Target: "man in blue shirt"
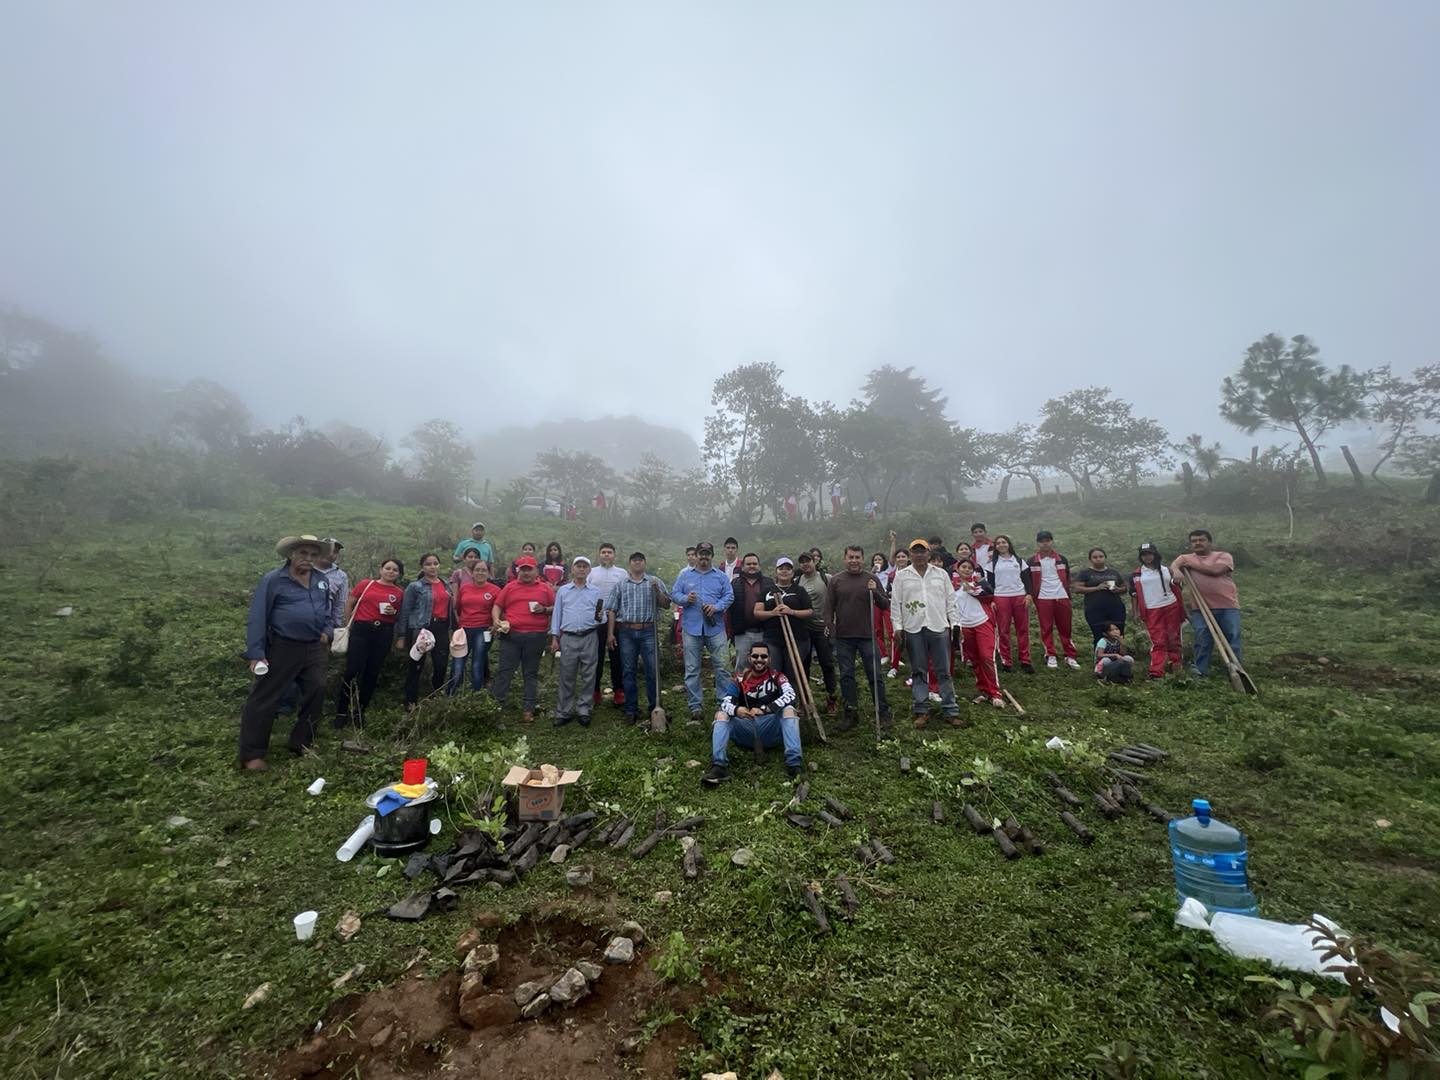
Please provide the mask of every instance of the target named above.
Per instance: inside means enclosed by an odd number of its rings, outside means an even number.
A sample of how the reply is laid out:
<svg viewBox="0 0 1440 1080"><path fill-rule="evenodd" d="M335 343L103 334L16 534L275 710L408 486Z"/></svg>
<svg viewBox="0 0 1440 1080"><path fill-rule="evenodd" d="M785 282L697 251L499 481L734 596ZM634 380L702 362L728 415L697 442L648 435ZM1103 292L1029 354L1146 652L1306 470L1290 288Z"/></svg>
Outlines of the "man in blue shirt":
<svg viewBox="0 0 1440 1080"><path fill-rule="evenodd" d="M702 650L709 653L716 682L717 700L720 696L727 658L727 637L724 622L724 612L732 604L734 596L729 576L724 571L713 566L714 546L708 540L696 546L696 565L681 572L671 591L671 598L680 607L685 669L685 683L692 725L700 726L703 701L701 685Z"/></svg>
<svg viewBox="0 0 1440 1080"><path fill-rule="evenodd" d="M587 582L591 566L589 559L582 555L573 560L570 581L558 589L550 623L551 648L559 656L558 697L553 725L558 728L577 718L582 727L589 727L593 705L592 689L599 658L599 630L602 625L604 595Z"/></svg>
<svg viewBox="0 0 1440 1080"><path fill-rule="evenodd" d="M312 535L285 537L276 544L276 553L287 562L263 576L250 603L245 657L255 678L240 718L239 761L246 770L263 770L278 706L287 689L298 680L301 687L298 714L289 736L289 749L298 756L313 743L316 722L323 707L329 643L335 626L330 581L314 566L322 551L321 541Z"/></svg>
<svg viewBox="0 0 1440 1080"><path fill-rule="evenodd" d="M649 706L652 713L658 704L658 654L656 628L659 607L669 608L672 602L659 579L647 573L645 554L638 551L629 556L629 574L612 589L605 605L608 616L608 644L612 650L618 647L622 672L623 706L627 722L634 724L638 718L637 659L643 657Z"/></svg>
<svg viewBox="0 0 1440 1080"><path fill-rule="evenodd" d="M491 568L492 576L495 572L495 553L492 545L485 537L485 526L483 522L477 522L472 525L471 537L459 541L453 553L453 561L457 563L462 560L467 550L475 550L481 560L487 563Z"/></svg>

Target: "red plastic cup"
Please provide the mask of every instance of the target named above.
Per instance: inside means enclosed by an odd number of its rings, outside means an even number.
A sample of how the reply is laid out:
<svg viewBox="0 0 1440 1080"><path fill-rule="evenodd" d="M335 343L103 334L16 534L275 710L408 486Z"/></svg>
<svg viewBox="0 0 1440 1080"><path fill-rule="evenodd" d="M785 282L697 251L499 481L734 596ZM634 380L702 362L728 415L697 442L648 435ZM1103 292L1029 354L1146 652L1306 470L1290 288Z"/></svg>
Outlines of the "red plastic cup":
<svg viewBox="0 0 1440 1080"><path fill-rule="evenodd" d="M408 759L404 761L403 767L402 782L408 785L415 784L424 784L426 776L427 759Z"/></svg>

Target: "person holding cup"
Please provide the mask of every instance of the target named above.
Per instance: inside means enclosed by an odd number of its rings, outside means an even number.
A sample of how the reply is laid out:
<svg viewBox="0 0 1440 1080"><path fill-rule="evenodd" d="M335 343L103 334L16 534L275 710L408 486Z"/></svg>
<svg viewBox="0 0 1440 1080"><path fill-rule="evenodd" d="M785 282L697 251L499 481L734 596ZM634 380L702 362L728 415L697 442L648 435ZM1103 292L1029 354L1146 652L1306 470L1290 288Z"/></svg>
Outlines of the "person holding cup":
<svg viewBox="0 0 1440 1080"><path fill-rule="evenodd" d="M360 580L349 595L343 622L351 628L343 675L338 690L334 727L339 730L349 724L358 729L363 727L364 713L373 696L385 658L391 646L403 591L399 583L404 571L403 564L396 558L387 558L381 565L378 578Z"/></svg>
<svg viewBox="0 0 1440 1080"><path fill-rule="evenodd" d="M426 553L420 560L421 575L407 586L403 595L397 627L405 636L396 642L395 648L409 650L404 691L406 707L413 710L418 704L421 672L426 659L426 648L419 640L422 631L428 631L432 639L430 653L432 693L440 690L446 680L448 652L445 647L449 640L453 616L453 596L448 582L440 576L440 559L435 553Z"/></svg>
<svg viewBox="0 0 1440 1080"><path fill-rule="evenodd" d="M483 689L488 673L488 653L492 640L493 607L500 594L501 587L489 579L490 565L484 560L476 560L470 568L466 577L459 582L456 592L458 625L465 634L467 645L467 656L452 658L447 694L454 695L459 688L468 658L470 668L470 684L472 692Z"/></svg>
<svg viewBox="0 0 1440 1080"><path fill-rule="evenodd" d="M496 675L490 686L490 692L501 706L505 705L515 670L520 667L523 676L522 721L532 723L538 699L539 665L547 642L550 617L555 601L555 593L549 584L541 580L534 555L522 555L516 561L517 579L504 586L493 605L492 627L501 637L500 658Z"/></svg>
<svg viewBox="0 0 1440 1080"><path fill-rule="evenodd" d="M1092 631L1093 642L1097 643L1106 636L1106 625L1114 623L1123 635L1126 617L1125 598L1128 592L1128 582L1120 572L1109 567L1104 549L1094 546L1089 553L1089 565L1074 575L1075 591L1084 597L1084 616Z"/></svg>

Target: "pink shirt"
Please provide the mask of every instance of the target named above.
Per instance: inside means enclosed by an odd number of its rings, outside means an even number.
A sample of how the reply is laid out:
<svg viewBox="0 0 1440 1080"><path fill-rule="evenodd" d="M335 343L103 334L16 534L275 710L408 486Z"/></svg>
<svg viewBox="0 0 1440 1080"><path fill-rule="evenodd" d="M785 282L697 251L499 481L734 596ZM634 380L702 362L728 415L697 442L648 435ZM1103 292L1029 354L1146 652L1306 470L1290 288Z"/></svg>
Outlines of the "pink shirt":
<svg viewBox="0 0 1440 1080"><path fill-rule="evenodd" d="M1172 563L1171 572L1177 579L1185 569L1185 564L1190 563L1217 572L1211 573L1196 572L1187 576L1212 609L1239 609L1238 594L1233 578L1234 561L1228 552L1213 551L1205 556L1188 553L1179 557Z"/></svg>

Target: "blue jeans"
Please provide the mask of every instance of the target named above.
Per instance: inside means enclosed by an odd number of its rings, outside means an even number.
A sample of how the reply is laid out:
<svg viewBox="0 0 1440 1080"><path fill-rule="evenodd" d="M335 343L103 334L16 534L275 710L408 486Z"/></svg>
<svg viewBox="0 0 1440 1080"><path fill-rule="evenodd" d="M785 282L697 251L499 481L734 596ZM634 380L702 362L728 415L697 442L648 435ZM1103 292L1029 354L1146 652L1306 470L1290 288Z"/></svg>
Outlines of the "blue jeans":
<svg viewBox="0 0 1440 1080"><path fill-rule="evenodd" d="M701 681L702 649L709 654L715 679L717 701L722 697L722 679L727 678L726 669L728 658L727 640L722 629L713 634L703 636L683 632L683 651L685 667L685 684L689 708L692 713L701 712L703 704Z"/></svg>
<svg viewBox="0 0 1440 1080"><path fill-rule="evenodd" d="M930 711L927 670L932 666L936 672L941 713L949 718L959 714L950 671L949 641L947 632L925 629L914 632L906 632L905 639L911 662L912 689L912 711L916 716L927 715Z"/></svg>
<svg viewBox="0 0 1440 1080"><path fill-rule="evenodd" d="M658 705L658 659L654 629L635 629L617 625L616 634L622 674L622 686L625 697L624 711L627 716L634 718L638 711L637 660L643 663L645 671L645 683L650 710Z"/></svg>
<svg viewBox="0 0 1440 1080"><path fill-rule="evenodd" d="M1190 621L1193 633L1193 668L1202 677L1207 673L1214 642L1199 608L1190 611ZM1242 628L1239 608L1211 608L1211 614L1238 661L1242 660L1240 634Z"/></svg>
<svg viewBox="0 0 1440 1080"><path fill-rule="evenodd" d="M455 695L460 685L468 662L470 668L471 690L476 691L483 689L488 673L488 654L489 644L483 640L487 628L478 628L464 628L469 650L466 657L451 658L450 676L446 687L446 695Z"/></svg>
<svg viewBox="0 0 1440 1080"><path fill-rule="evenodd" d="M801 741L799 723L797 717L778 714L768 714L753 718L736 718L721 713L717 715L712 728L712 764L728 765L728 744L732 738L740 746L753 750L757 735L763 747L770 748L783 744L786 764L797 767L802 764Z"/></svg>

